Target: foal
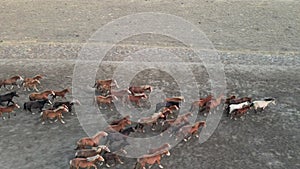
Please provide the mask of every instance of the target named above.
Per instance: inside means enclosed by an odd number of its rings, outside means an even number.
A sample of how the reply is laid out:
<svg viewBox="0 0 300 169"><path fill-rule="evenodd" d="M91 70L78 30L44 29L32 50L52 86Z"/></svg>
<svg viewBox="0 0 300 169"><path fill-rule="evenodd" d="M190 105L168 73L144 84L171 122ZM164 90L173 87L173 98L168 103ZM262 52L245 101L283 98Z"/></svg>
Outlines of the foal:
<svg viewBox="0 0 300 169"><path fill-rule="evenodd" d="M0 118L1 116L4 121L5 119L5 118L2 114L4 113L8 113L8 118L10 118L10 113L14 112L14 114L15 117L16 115L16 111L15 113L14 110L16 108L20 108L20 106L14 103L14 104L11 105L6 107L0 107Z"/></svg>
<svg viewBox="0 0 300 169"><path fill-rule="evenodd" d="M35 79L34 80L28 81L23 83L24 91L28 90L29 92L31 87L33 89L36 91L40 91L36 88L38 87L36 86L41 84L39 80Z"/></svg>
<svg viewBox="0 0 300 169"><path fill-rule="evenodd" d="M231 115L231 119L233 119L234 117L235 121L237 117L241 117L240 118L247 113L247 112L251 107L253 104L249 105L243 107L239 109L234 110L232 114Z"/></svg>

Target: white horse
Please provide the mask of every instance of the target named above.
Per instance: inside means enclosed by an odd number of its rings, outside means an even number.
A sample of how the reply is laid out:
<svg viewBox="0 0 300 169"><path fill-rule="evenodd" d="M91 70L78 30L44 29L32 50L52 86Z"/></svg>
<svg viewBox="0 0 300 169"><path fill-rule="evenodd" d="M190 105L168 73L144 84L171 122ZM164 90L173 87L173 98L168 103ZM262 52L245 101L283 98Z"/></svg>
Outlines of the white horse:
<svg viewBox="0 0 300 169"><path fill-rule="evenodd" d="M253 106L256 112L257 108L258 109L262 108L263 110L271 103L275 105L276 105L275 100L274 98L269 98L259 101L253 101Z"/></svg>
<svg viewBox="0 0 300 169"><path fill-rule="evenodd" d="M243 108L245 106L247 106L251 104L251 102L250 104L247 100L246 102L244 102L237 104L230 104L229 106L229 110L228 114L230 114L235 110Z"/></svg>

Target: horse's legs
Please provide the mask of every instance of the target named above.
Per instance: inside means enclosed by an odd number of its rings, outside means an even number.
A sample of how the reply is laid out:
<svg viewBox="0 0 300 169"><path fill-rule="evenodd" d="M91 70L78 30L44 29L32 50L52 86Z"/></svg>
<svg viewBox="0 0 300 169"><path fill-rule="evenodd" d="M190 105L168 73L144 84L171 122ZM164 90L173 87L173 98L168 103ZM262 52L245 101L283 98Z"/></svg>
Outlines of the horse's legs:
<svg viewBox="0 0 300 169"><path fill-rule="evenodd" d="M58 116L58 120L63 124L65 124L65 123L62 119L62 115L61 114Z"/></svg>

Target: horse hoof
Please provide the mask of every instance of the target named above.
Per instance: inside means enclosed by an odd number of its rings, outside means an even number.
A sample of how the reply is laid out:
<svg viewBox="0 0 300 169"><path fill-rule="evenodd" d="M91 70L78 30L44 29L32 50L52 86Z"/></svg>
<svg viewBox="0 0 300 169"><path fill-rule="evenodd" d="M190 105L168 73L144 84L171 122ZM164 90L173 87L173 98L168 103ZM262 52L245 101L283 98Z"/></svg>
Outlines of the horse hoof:
<svg viewBox="0 0 300 169"><path fill-rule="evenodd" d="M120 164L124 164L124 162L120 161Z"/></svg>
<svg viewBox="0 0 300 169"><path fill-rule="evenodd" d="M36 113L31 113L34 114Z"/></svg>
<svg viewBox="0 0 300 169"><path fill-rule="evenodd" d="M185 142L187 142L187 139L184 139Z"/></svg>
<svg viewBox="0 0 300 169"><path fill-rule="evenodd" d="M42 122L42 125L46 124L44 123L46 122Z"/></svg>
<svg viewBox="0 0 300 169"><path fill-rule="evenodd" d="M111 166L107 164L106 163L106 167L110 168L109 167Z"/></svg>
<svg viewBox="0 0 300 169"><path fill-rule="evenodd" d="M63 124L65 124L65 122L63 121L60 122Z"/></svg>
<svg viewBox="0 0 300 169"><path fill-rule="evenodd" d="M161 165L159 165L159 168L163 168L163 166Z"/></svg>

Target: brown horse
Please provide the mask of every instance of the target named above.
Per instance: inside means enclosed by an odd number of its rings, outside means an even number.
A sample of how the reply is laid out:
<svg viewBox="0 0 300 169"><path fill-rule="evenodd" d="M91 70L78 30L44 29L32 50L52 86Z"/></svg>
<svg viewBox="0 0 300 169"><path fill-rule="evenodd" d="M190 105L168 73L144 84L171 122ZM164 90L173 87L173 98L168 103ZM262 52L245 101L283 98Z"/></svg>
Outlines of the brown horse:
<svg viewBox="0 0 300 169"><path fill-rule="evenodd" d="M98 154L100 155L101 153L106 152L110 152L110 150L107 146L103 145L99 145L98 147L92 147L92 149L83 149L79 150L75 153L75 157L78 158L86 158L94 156Z"/></svg>
<svg viewBox="0 0 300 169"><path fill-rule="evenodd" d="M85 158L75 158L69 162L70 164L70 169L76 168L77 169L82 168L86 168L91 169L89 168L94 167L94 169L97 169L97 167L96 163L103 162L104 162L104 158L98 154L96 156Z"/></svg>
<svg viewBox="0 0 300 169"><path fill-rule="evenodd" d="M14 112L14 114L15 117L16 115L16 111L15 113L14 110L16 108L20 108L20 106L15 103L9 106L4 107L0 107L0 118L1 116L4 121L5 117L4 118L3 113L8 113L8 118L10 118L10 113Z"/></svg>
<svg viewBox="0 0 300 169"><path fill-rule="evenodd" d="M48 99L49 95L55 96L53 95L55 95L54 91L50 90L46 90L46 91L39 93L32 93L29 95L29 99L30 101L39 100L44 100Z"/></svg>
<svg viewBox="0 0 300 169"><path fill-rule="evenodd" d="M0 82L0 89L3 85L6 89L9 89L5 86L10 85L11 85L11 89L13 89L13 86L18 86L16 87L20 88L20 85L23 81L24 80L21 76L17 75L18 76L14 76L7 79L5 79L1 81Z"/></svg>
<svg viewBox="0 0 300 169"><path fill-rule="evenodd" d="M87 146L93 147L97 147L101 138L105 137L109 134L103 131L101 131L99 132L92 137L86 137L82 138L78 141L77 142L77 148L74 150L83 149Z"/></svg>
<svg viewBox="0 0 300 169"><path fill-rule="evenodd" d="M142 99L143 100L147 99L147 95L143 93L142 94L134 95L128 95L127 99L125 101L127 104L130 100L130 102L134 102L138 107L140 107L140 103Z"/></svg>
<svg viewBox="0 0 300 169"><path fill-rule="evenodd" d="M167 102L184 102L185 100L183 96L179 96L177 97L166 98L165 100Z"/></svg>
<svg viewBox="0 0 300 169"><path fill-rule="evenodd" d="M28 90L29 92L30 90L30 88L35 90L36 91L40 91L36 88L38 87L36 86L41 84L39 80L35 79L34 80L25 82L23 83L24 91Z"/></svg>
<svg viewBox="0 0 300 169"><path fill-rule="evenodd" d="M147 91L152 92L153 89L152 86L148 85L145 85L141 86L133 86L129 87L129 90L133 95L137 93L138 94L139 94L143 93Z"/></svg>
<svg viewBox="0 0 300 169"><path fill-rule="evenodd" d="M164 116L163 112L157 112L159 113L155 113L150 117L145 117L138 120L138 123L137 128L141 129L143 133L144 132L145 132L143 128L144 128L144 125L151 125L151 129L154 130L154 126L158 125L157 124L158 119L160 118L164 118Z"/></svg>
<svg viewBox="0 0 300 169"><path fill-rule="evenodd" d="M58 109L50 110L43 110L41 113L42 124L45 124L45 122L47 119L51 119L52 120L56 118L58 120L63 124L66 123L61 119L63 118L62 113L64 112L68 112L68 107L65 105L63 105L57 108Z"/></svg>
<svg viewBox="0 0 300 169"><path fill-rule="evenodd" d="M139 168L147 169L145 168L146 164L148 164L152 165L156 163L159 165L159 168L163 168L163 167L160 162L163 155L165 155L170 156L170 152L167 150L163 150L165 151L155 153L153 154L148 154L144 155L137 159L137 162L135 166L135 169L140 169ZM138 164L140 164L140 167L138 168Z"/></svg>
<svg viewBox="0 0 300 169"><path fill-rule="evenodd" d="M243 108L239 109L233 111L233 113L231 113L231 119L233 119L234 117L235 121L237 117L241 117L240 118L247 113L247 112L251 107L253 105L249 105L245 106Z"/></svg>
<svg viewBox="0 0 300 169"><path fill-rule="evenodd" d="M229 104L231 100L237 99L236 98L236 96L234 95L231 96L225 99L225 104Z"/></svg>
<svg viewBox="0 0 300 169"><path fill-rule="evenodd" d="M189 140L195 133L195 135L198 139L199 135L197 133L199 129L201 126L204 127L206 126L206 122L204 121L199 121L194 124L192 125L186 125L181 128L180 129L177 134L177 137L176 138L177 140L180 135L184 135L184 141L185 141Z"/></svg>
<svg viewBox="0 0 300 169"><path fill-rule="evenodd" d="M197 101L193 102L190 109L191 112L194 111L197 106L200 108L201 108L206 105L206 104L212 100L213 96L211 95L209 95L205 98L201 98Z"/></svg>
<svg viewBox="0 0 300 169"><path fill-rule="evenodd" d="M169 119L164 121L162 125L169 124L167 125L171 125L173 126L178 125L184 122L188 122L188 117L192 116L194 115L190 112L180 115L175 119Z"/></svg>
<svg viewBox="0 0 300 169"><path fill-rule="evenodd" d="M125 128L126 126L131 124L131 121L129 120L124 120L122 121L118 124L114 125L110 125L104 130L107 132L119 132Z"/></svg>
<svg viewBox="0 0 300 169"><path fill-rule="evenodd" d="M60 98L65 98L66 99L66 97L65 97L66 93L70 93L71 92L70 89L66 88L68 89L64 89L60 91L54 91L55 95L54 94L53 99L57 97L58 96L62 97Z"/></svg>
<svg viewBox="0 0 300 169"><path fill-rule="evenodd" d="M222 100L223 100L224 96L222 93L217 99L213 99L206 104L205 107L206 112L210 112L210 110L215 108L220 105Z"/></svg>
<svg viewBox="0 0 300 169"><path fill-rule="evenodd" d="M97 89L102 91L103 92L110 92L112 87L120 88L119 87L116 81L117 80L112 79L108 79L106 80L96 80L94 85L93 87Z"/></svg>
<svg viewBox="0 0 300 169"><path fill-rule="evenodd" d="M148 150L149 155L150 154L153 154L159 152L166 151L164 150L169 150L171 147L171 145L167 143L164 144L157 148L153 148Z"/></svg>
<svg viewBox="0 0 300 169"><path fill-rule="evenodd" d="M172 112L175 111L179 110L179 107L175 106L177 105L173 105L169 107L164 107L162 111L162 112L164 116L162 119L166 120L169 115L174 113Z"/></svg>
<svg viewBox="0 0 300 169"><path fill-rule="evenodd" d="M43 79L43 76L41 75L37 75L31 78L26 78L24 79L24 83L29 82L35 80L39 80Z"/></svg>
<svg viewBox="0 0 300 169"><path fill-rule="evenodd" d="M100 109L102 104L106 105L110 108L111 112L113 110L111 104L112 104L114 100L118 100L117 97L116 97L113 95L103 96L99 95L101 96L96 96L94 101L96 101L96 102L100 107Z"/></svg>

